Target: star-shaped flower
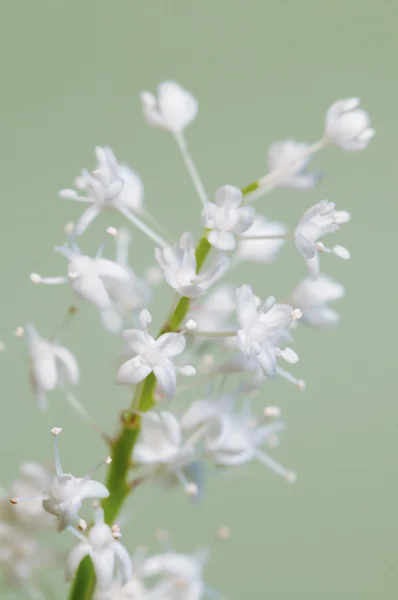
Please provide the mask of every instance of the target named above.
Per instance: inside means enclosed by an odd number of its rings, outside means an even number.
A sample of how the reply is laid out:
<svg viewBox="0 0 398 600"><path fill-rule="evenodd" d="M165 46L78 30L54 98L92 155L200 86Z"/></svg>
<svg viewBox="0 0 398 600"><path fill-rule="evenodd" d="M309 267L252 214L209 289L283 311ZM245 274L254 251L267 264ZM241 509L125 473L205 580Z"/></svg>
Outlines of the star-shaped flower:
<svg viewBox="0 0 398 600"><path fill-rule="evenodd" d="M163 392L170 397L174 396L176 388L176 372L189 376L196 374L194 367L188 365L177 369L171 359L179 355L184 351L186 343L183 332L177 333L166 333L155 339L149 334L147 328L153 318L145 308L140 314L139 319L143 330L134 329L124 330L123 336L129 346L133 351L135 355L121 366L117 374L117 382L124 384L136 384L140 382L153 372Z"/></svg>
<svg viewBox="0 0 398 600"><path fill-rule="evenodd" d="M216 193L215 203L207 202L204 206L202 213L202 222L204 227L211 230L208 234L207 238L210 244L221 251L229 251L235 249L236 245L236 237L246 231L252 225L255 213L253 207L249 206L241 206L243 199L242 191L235 187L230 185L226 185L219 188Z"/></svg>

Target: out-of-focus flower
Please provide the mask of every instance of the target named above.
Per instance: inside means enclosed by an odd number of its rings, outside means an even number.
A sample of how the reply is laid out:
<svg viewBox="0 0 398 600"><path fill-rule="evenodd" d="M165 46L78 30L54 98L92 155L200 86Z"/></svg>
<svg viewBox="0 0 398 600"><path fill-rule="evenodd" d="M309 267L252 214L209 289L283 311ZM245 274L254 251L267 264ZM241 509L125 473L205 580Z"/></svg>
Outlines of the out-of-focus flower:
<svg viewBox="0 0 398 600"><path fill-rule="evenodd" d="M309 271L310 277L315 280L319 275L320 266L319 261L319 252L333 253L341 258L346 259L350 258L349 252L341 246L336 246L332 249L327 248L318 240L325 235L337 231L341 225L350 220L350 214L345 211L339 211L335 210L335 203L326 200L322 200L307 210L301 219L295 231L295 238L296 246L299 251L305 258Z"/></svg>
<svg viewBox="0 0 398 600"><path fill-rule="evenodd" d="M327 142L334 144L346 151L358 151L366 149L370 141L375 136L375 131L372 127L368 113L360 108L360 100L356 97L337 101L329 108L326 114L325 127L325 138Z"/></svg>
<svg viewBox="0 0 398 600"><path fill-rule="evenodd" d="M253 460L258 460L276 473L282 476L290 482L295 481L295 474L291 471L284 468L260 448L286 428L280 420L264 425L258 425L251 413L246 410L238 412L234 410L235 399L230 396L222 396L215 402L204 400L193 403L187 410L181 420L181 424L184 429L189 431L202 429L203 435L204 454L217 466L237 466L246 464Z"/></svg>
<svg viewBox="0 0 398 600"><path fill-rule="evenodd" d="M144 577L151 578L155 577L160 578L160 582L152 588L149 598L156 600L200 600L203 596L207 587L203 580L203 570L204 564L207 559L207 552L191 555L172 552L165 553L151 556L144 563L142 567L142 574Z"/></svg>
<svg viewBox="0 0 398 600"><path fill-rule="evenodd" d="M133 460L140 464L151 466L160 480L166 481L173 474L183 485L186 492L190 495L196 495L197 491L193 483L187 480L184 471L195 459L195 450L193 446L184 444L178 419L171 413L167 411L156 412L150 411L142 415L140 437L134 449Z"/></svg>
<svg viewBox="0 0 398 600"><path fill-rule="evenodd" d="M30 598L33 600L44 597L34 580L35 570L49 566L54 562L54 552L51 554L40 547L39 542L8 523L0 521L0 572L9 586L16 587L22 592L24 598Z"/></svg>
<svg viewBox="0 0 398 600"><path fill-rule="evenodd" d="M71 248L66 245L55 249L68 260L67 276L51 277L43 277L35 273L31 273L31 281L36 284L44 284L55 285L69 282L75 294L99 309L104 326L110 331L118 331L122 323L106 287L116 283L121 284L130 282L130 275L124 267L114 261L97 256L93 258L81 254L77 247Z"/></svg>
<svg viewBox="0 0 398 600"><path fill-rule="evenodd" d="M66 348L54 342L45 339L40 336L33 325L29 325L25 327L25 331L30 360L31 374L32 385L38 401L39 407L44 411L47 407L47 402L46 393L66 384L76 385L79 381L79 369L77 361L73 354Z"/></svg>
<svg viewBox="0 0 398 600"><path fill-rule="evenodd" d="M61 198L89 204L88 208L83 213L76 224L74 231L77 236L82 235L95 218L105 209L111 208L124 214L130 212L141 213L143 208L143 184L141 179L135 171L123 164L119 164L111 148L97 146L95 150L97 162L95 170L90 172L85 168L75 180L75 186L78 191L71 189L62 189L59 193Z"/></svg>
<svg viewBox="0 0 398 600"><path fill-rule="evenodd" d="M0 513L2 519L26 531L40 531L53 527L53 518L43 508L41 498L35 499L35 496L39 496L44 490L50 487L52 478L49 472L41 465L35 462L25 462L20 465L19 472L19 477L12 482L8 488L2 492L0 502ZM9 497L16 498L32 498L28 501L19 503L13 506L9 501Z"/></svg>
<svg viewBox="0 0 398 600"><path fill-rule="evenodd" d="M236 245L236 237L249 229L253 222L255 213L253 207L249 206L241 206L243 199L242 191L235 187L230 185L226 185L219 188L216 193L215 199L215 203L208 202L204 205L202 213L202 222L204 227L211 230L208 234L207 238L210 244L221 251L229 251L235 249Z"/></svg>
<svg viewBox="0 0 398 600"><path fill-rule="evenodd" d="M218 254L211 267L197 274L197 265L195 253L195 246L193 237L191 233L186 232L181 236L179 244L163 249L155 248L155 257L162 270L167 283L182 296L192 298L196 298L204 294L223 274L227 269L229 264L225 254Z"/></svg>
<svg viewBox="0 0 398 600"><path fill-rule="evenodd" d="M125 330L123 336L128 345L136 355L121 365L117 374L117 381L122 384L136 384L140 382L153 372L161 388L170 398L175 394L176 386L176 374L177 370L184 375L191 376L196 373L195 369L188 365L178 369L170 359L179 355L184 351L186 342L183 333L165 333L155 340L148 332L147 328L153 318L145 308L139 315L142 330L135 329Z"/></svg>
<svg viewBox="0 0 398 600"><path fill-rule="evenodd" d="M326 327L336 325L340 318L339 314L328 306L329 302L337 300L343 297L345 293L344 287L339 283L330 277L320 274L317 280L306 278L297 285L290 296L291 303L302 311L302 318L299 322L317 327Z"/></svg>
<svg viewBox="0 0 398 600"><path fill-rule="evenodd" d="M313 187L319 179L319 174L306 172L310 159L310 146L309 144L289 139L287 140L275 142L270 148L268 152L268 165L270 173L273 173L277 187L289 187L299 189L308 189Z"/></svg>
<svg viewBox="0 0 398 600"><path fill-rule="evenodd" d="M145 91L141 93L141 100L144 116L147 122L152 126L168 130L176 134L180 134L196 117L198 110L198 104L196 99L186 90L177 83L172 81L166 81L159 84L156 97L151 92Z"/></svg>

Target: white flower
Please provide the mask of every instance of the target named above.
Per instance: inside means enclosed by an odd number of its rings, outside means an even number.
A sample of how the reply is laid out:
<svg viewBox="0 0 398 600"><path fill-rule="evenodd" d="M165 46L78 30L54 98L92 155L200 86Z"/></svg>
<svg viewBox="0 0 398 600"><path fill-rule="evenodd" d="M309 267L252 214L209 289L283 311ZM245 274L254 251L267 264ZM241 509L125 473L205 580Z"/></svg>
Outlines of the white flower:
<svg viewBox="0 0 398 600"><path fill-rule="evenodd" d="M40 546L38 541L28 536L20 530L7 523L0 521L0 574L2 574L8 585L18 587L22 595L19 597L35 599L40 598L44 598L39 588L33 580L34 572L36 569L49 566L54 562L54 554L46 553Z"/></svg>
<svg viewBox="0 0 398 600"><path fill-rule="evenodd" d="M198 105L197 100L177 83L172 81L166 81L159 84L157 92L157 98L151 93L147 91L141 92L141 99L144 116L147 121L151 126L165 129L179 135L196 117L198 110Z"/></svg>
<svg viewBox="0 0 398 600"><path fill-rule="evenodd" d="M66 383L76 385L79 381L79 369L77 361L73 354L64 347L54 342L45 339L40 336L37 331L32 325L27 325L25 330L30 360L31 374L32 385L38 400L39 406L44 411L47 407L46 393Z"/></svg>
<svg viewBox="0 0 398 600"><path fill-rule="evenodd" d="M337 231L342 224L350 221L350 214L345 211L339 211L335 210L335 203L322 200L315 205L308 209L301 219L295 231L295 238L296 246L299 251L305 258L309 271L310 277L315 280L319 275L320 266L319 261L319 252L333 253L342 258L346 259L350 257L349 252L344 248L340 246L336 246L332 249L326 248L322 243L318 242L319 238L329 233Z"/></svg>
<svg viewBox="0 0 398 600"><path fill-rule="evenodd" d="M77 478L71 474L65 474L62 469L57 442L57 437L62 430L58 427L51 430L54 440L54 448L56 473L49 485L41 495L36 498L10 498L10 503L16 505L20 502L41 499L44 510L56 517L57 530L62 531L68 527L76 525L80 519L78 514L84 500L89 498L96 499L101 499L109 496L109 491L104 485L91 479L92 472L83 477ZM109 462L109 458L104 462ZM102 462L97 468L103 464Z"/></svg>
<svg viewBox="0 0 398 600"><path fill-rule="evenodd" d="M25 462L20 465L19 472L19 477L11 483L8 489L4 491L3 495L0 502L0 508L1 518L25 530L32 531L41 531L53 526L53 518L43 509L41 497L33 498L40 495L44 489L49 489L52 478L49 472L41 465L35 462ZM28 502L22 502L12 506L9 501L10 497L14 498L23 497L32 499Z"/></svg>
<svg viewBox="0 0 398 600"><path fill-rule="evenodd" d="M310 160L310 145L306 143L302 143L289 139L283 141L275 142L270 148L268 154L268 162L269 170L275 177L276 185L300 189L308 189L313 187L319 179L319 173L310 173L306 171L308 165Z"/></svg>
<svg viewBox="0 0 398 600"><path fill-rule="evenodd" d="M298 284L292 293L290 299L293 305L302 310L302 318L300 322L317 327L325 327L337 324L339 320L339 314L328 306L328 303L343 297L345 293L344 287L339 283L330 277L321 274L317 280L306 278Z"/></svg>
<svg viewBox="0 0 398 600"><path fill-rule="evenodd" d="M131 169L127 165L119 164L111 148L97 146L95 150L97 161L96 169L91 173L85 168L74 182L78 192L72 189L64 189L59 192L61 198L90 204L88 208L84 211L74 229L76 235L80 236L103 209L113 208L123 214L131 212L141 213L143 208L143 184L141 178Z"/></svg>
<svg viewBox="0 0 398 600"><path fill-rule="evenodd" d="M170 475L174 475L183 485L186 491L189 493L191 484L185 477L183 470L191 464L195 457L195 452L193 446L184 444L182 437L180 424L177 418L171 413L167 411L158 412L150 411L143 414L141 418L141 427L139 439L134 449L133 460L138 463L144 465L149 465L156 470L158 477L166 482Z"/></svg>
<svg viewBox="0 0 398 600"><path fill-rule="evenodd" d="M280 350L279 345L290 339L289 328L293 320L300 317L301 313L292 309L291 305L281 304L275 304L275 299L271 297L258 309L255 297L250 286L244 285L236 290L236 303L237 317L240 328L237 333L237 345L248 361L261 368L263 374L270 378L274 378L277 372L276 357L280 356L289 362L297 362L298 358L295 352L290 349Z"/></svg>
<svg viewBox="0 0 398 600"><path fill-rule="evenodd" d="M188 318L193 320L197 325L198 331L222 331L228 318L235 310L235 298L236 294L234 285L228 284L221 284L204 297L199 301L193 305L189 313Z"/></svg>
<svg viewBox="0 0 398 600"><path fill-rule="evenodd" d="M239 237L237 247L236 255L239 260L245 260L260 264L267 264L271 262L275 259L277 254L286 241L283 237L287 234L287 230L284 225L276 221L270 221L263 215L257 214L254 218L252 225L243 233ZM270 238L272 239L246 239L254 236L259 237Z"/></svg>
<svg viewBox="0 0 398 600"><path fill-rule="evenodd" d="M130 279L130 274L124 267L111 260L97 256L93 258L81 254L76 245L72 249L66 245L55 249L68 259L67 275L58 277L42 277L36 273L31 274L32 283L54 285L69 282L75 294L99 309L104 326L110 331L119 331L121 324L121 320L108 291L107 287L115 283L128 283Z"/></svg>
<svg viewBox="0 0 398 600"><path fill-rule="evenodd" d="M219 254L210 268L198 274L196 273L197 267L194 240L191 233L186 232L181 236L179 244L163 249L155 248L155 257L162 270L167 283L182 296L192 298L196 298L204 294L216 280L220 278L227 269L229 265L228 261L225 255Z"/></svg>
<svg viewBox="0 0 398 600"><path fill-rule="evenodd" d="M122 585L126 584L132 577L132 562L128 552L122 544L114 538L114 534L111 528L104 521L104 516L103 509L97 504L94 508L94 524L90 529L87 536L80 535L78 532L73 532L78 536L81 541L69 554L67 560L67 576L69 579L73 578L81 561L88 555L91 558L99 588L105 590L111 588L114 573L116 569L120 576Z"/></svg>
<svg viewBox="0 0 398 600"><path fill-rule="evenodd" d="M253 460L257 459L273 471L290 481L294 481L294 474L283 467L261 450L262 446L274 438L276 434L284 430L285 426L281 421L277 420L266 425L258 426L255 418L246 409L239 412L234 411L235 398L229 396L222 396L215 402L204 400L194 402L187 410L180 421L185 430L194 430L203 429L204 454L218 466L234 466L243 465Z"/></svg>
<svg viewBox="0 0 398 600"><path fill-rule="evenodd" d="M326 114L325 131L325 137L328 142L334 144L347 151L357 151L365 149L368 145L370 140L374 137L375 132L371 125L369 116L367 112L360 108L360 101L357 97L336 101L328 110Z"/></svg>
<svg viewBox="0 0 398 600"><path fill-rule="evenodd" d="M190 555L171 552L165 552L148 558L144 563L142 569L142 573L144 577L161 577L161 581L151 592L148 598L155 600L200 600L203 596L205 592L206 586L203 580L203 567L207 557L207 553L203 552L196 555Z"/></svg>
<svg viewBox="0 0 398 600"><path fill-rule="evenodd" d="M153 318L145 308L139 315L142 330L135 329L125 330L122 335L135 354L133 358L125 362L119 369L117 376L117 381L122 384L136 384L140 382L153 372L161 388L167 396L171 397L175 394L176 386L176 367L170 359L179 355L184 351L186 342L183 333L165 333L155 340L148 332L147 327ZM195 369L188 365L177 370L181 373L188 376L195 375Z"/></svg>
<svg viewBox="0 0 398 600"><path fill-rule="evenodd" d="M204 227L211 230L208 234L207 238L210 244L221 251L226 251L235 249L236 245L236 237L244 232L252 225L255 213L253 207L249 206L241 206L243 199L242 191L235 187L230 185L226 185L221 187L217 190L214 203L209 202L205 204L202 213L202 223Z"/></svg>

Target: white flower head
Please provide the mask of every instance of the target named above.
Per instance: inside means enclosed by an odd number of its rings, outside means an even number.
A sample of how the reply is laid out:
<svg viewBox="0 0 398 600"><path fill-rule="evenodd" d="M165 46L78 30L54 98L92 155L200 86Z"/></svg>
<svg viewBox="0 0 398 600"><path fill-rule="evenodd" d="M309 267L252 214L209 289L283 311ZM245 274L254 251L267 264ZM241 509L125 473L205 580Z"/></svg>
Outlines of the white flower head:
<svg viewBox="0 0 398 600"><path fill-rule="evenodd" d="M27 501L41 499L43 508L46 512L55 516L58 531L62 531L70 526L75 526L79 520L79 511L84 500L89 498L94 499L102 499L109 496L109 491L104 485L91 479L92 474L105 462L109 462L109 458L99 464L96 469L85 476L78 478L71 474L64 473L61 464L57 441L57 437L62 430L58 427L51 430L54 440L55 465L56 473L49 485L41 495L36 498L10 498L10 503L14 505Z"/></svg>
<svg viewBox="0 0 398 600"><path fill-rule="evenodd" d="M44 489L48 489L51 484L52 477L48 471L40 464L35 462L25 462L20 465L19 472L19 477L13 481L3 495L0 501L0 508L1 518L25 530L34 532L45 530L53 526L53 518L43 508L41 499L39 496ZM12 506L9 501L9 497L16 498L23 497L32 499L28 502L22 502ZM36 495L38 498L34 499Z"/></svg>
<svg viewBox="0 0 398 600"><path fill-rule="evenodd" d="M79 369L77 361L73 354L69 350L53 341L47 340L41 337L33 325L27 325L24 330L27 342L30 361L31 380L33 388L38 400L39 407L44 411L47 407L46 393L53 390L57 387L61 387L65 384L77 385L79 381Z"/></svg>
<svg viewBox="0 0 398 600"><path fill-rule="evenodd" d="M290 299L293 305L301 309L302 313L302 318L300 322L316 327L326 327L336 325L340 318L339 314L328 306L329 302L337 300L343 297L345 293L344 287L332 278L321 274L316 281L310 278L304 279L296 286L291 295Z"/></svg>
<svg viewBox="0 0 398 600"><path fill-rule="evenodd" d="M274 174L277 186L284 187L289 187L297 189L308 189L313 187L319 179L319 174L306 172L310 159L310 144L299 142L289 139L287 140L275 142L270 148L268 152L268 163L269 171Z"/></svg>
<svg viewBox="0 0 398 600"><path fill-rule="evenodd" d="M103 590L107 590L111 587L115 570L120 574L121 584L124 585L132 578L132 562L129 554L125 547L115 538L112 528L105 524L103 510L98 503L93 506L94 512L94 524L88 532L87 536L83 536L79 532L74 531L75 535L82 541L69 554L67 560L67 575L68 579L73 578L81 561L88 555L91 558L99 588Z"/></svg>
<svg viewBox="0 0 398 600"><path fill-rule="evenodd" d="M289 329L294 319L300 316L300 311L294 311L290 305L284 304L276 304L273 297L268 298L264 304L258 308L255 297L250 286L244 285L236 289L236 303L237 317L240 328L237 333L237 346L249 363L260 368L264 375L271 379L275 377L277 373L276 357L280 356L289 362L297 362L298 358L295 352L289 349L289 352L281 351L279 346L290 339Z"/></svg>
<svg viewBox="0 0 398 600"><path fill-rule="evenodd" d="M198 104L196 99L186 90L177 83L172 81L166 81L159 84L156 98L151 92L145 91L141 93L141 100L144 116L147 122L152 126L168 130L176 134L181 134L186 127L195 119L198 111Z"/></svg>
<svg viewBox="0 0 398 600"><path fill-rule="evenodd" d="M165 553L151 556L143 563L142 570L143 577L151 578L155 577L160 578L160 582L152 589L152 595L148 596L157 600L200 600L203 596L204 592L207 587L203 580L203 570L204 564L207 558L207 552L202 552L197 554L191 555L172 552Z"/></svg>
<svg viewBox="0 0 398 600"><path fill-rule="evenodd" d="M229 265L227 258L224 254L218 254L214 261L212 266L198 274L196 273L197 269L194 240L191 233L185 232L181 237L179 243L172 247L160 248L155 248L155 257L161 269L168 284L183 297L196 298L204 294L223 274L227 269Z"/></svg>
<svg viewBox="0 0 398 600"><path fill-rule="evenodd" d="M139 464L151 466L165 483L170 479L170 475L174 475L182 484L186 492L190 495L191 486L196 484L187 480L184 471L194 460L195 452L193 445L185 445L182 437L181 426L177 418L171 413L167 411L154 412L150 411L143 414L141 418L141 429L139 439L134 448L133 460Z"/></svg>
<svg viewBox="0 0 398 600"><path fill-rule="evenodd" d="M344 248L340 246L336 246L332 249L327 248L317 240L325 235L337 231L342 224L350 221L350 214L345 211L339 211L335 210L335 203L323 200L308 209L301 219L295 231L295 238L296 246L299 251L305 258L309 271L310 277L316 279L319 275L320 268L319 259L319 252L332 253L342 258L346 259L350 257L349 252Z"/></svg>
<svg viewBox="0 0 398 600"><path fill-rule="evenodd" d="M217 401L201 400L193 403L183 415L181 423L185 430L204 430L204 453L215 465L228 467L243 465L255 460L259 460L274 472L282 476L292 483L296 478L291 471L286 469L265 453L261 448L277 434L285 429L284 425L279 419L265 425L258 425L252 414L247 410L247 406L241 411L234 411L235 398L231 396L221 396Z"/></svg>
<svg viewBox="0 0 398 600"><path fill-rule="evenodd" d="M121 326L121 320L107 288L117 283L129 283L130 275L127 269L118 263L100 256L100 252L94 258L81 254L75 243L72 248L67 245L54 249L68 259L67 275L58 277L43 277L34 273L30 275L32 282L53 285L69 282L75 294L99 309L104 326L110 331L118 331Z"/></svg>
<svg viewBox="0 0 398 600"><path fill-rule="evenodd" d="M238 259L252 262L258 264L267 264L273 261L286 241L283 237L287 234L287 229L283 224L276 221L269 221L264 215L256 214L252 224L246 231L239 236L236 255ZM270 239L246 239L244 238L257 237L272 238Z"/></svg>
<svg viewBox="0 0 398 600"><path fill-rule="evenodd" d="M208 240L211 245L222 251L227 251L234 250L236 246L236 237L246 231L252 225L255 213L253 207L249 206L241 206L243 199L243 193L237 188L230 185L226 185L219 188L216 193L215 199L215 203L207 202L204 206L202 213L202 223L204 227L211 230L208 234Z"/></svg>
<svg viewBox="0 0 398 600"><path fill-rule="evenodd" d="M80 237L102 210L110 208L118 211L124 214L126 210L141 213L143 209L143 184L141 178L134 171L124 164L119 164L111 148L98 146L95 150L97 161L95 170L90 172L85 168L75 180L75 185L78 191L71 189L64 189L59 192L61 198L89 204L88 208L83 212L74 229L75 234Z"/></svg>
<svg viewBox="0 0 398 600"><path fill-rule="evenodd" d="M50 566L54 562L54 552L52 555L41 548L37 540L29 536L23 531L6 522L0 521L0 573L5 579L7 584L19 588L23 598L43 598L39 588L35 583L33 578L37 569Z"/></svg>
<svg viewBox="0 0 398 600"><path fill-rule="evenodd" d="M329 108L326 114L325 131L325 137L328 142L336 145L346 151L357 151L364 150L375 135L375 131L372 127L368 113L360 108L360 100L357 98L350 98L337 101Z"/></svg>
<svg viewBox="0 0 398 600"><path fill-rule="evenodd" d="M145 308L139 315L142 330L135 329L125 330L123 336L129 346L133 351L135 355L121 366L117 374L117 381L122 384L136 384L140 382L153 372L163 392L170 397L174 396L176 388L176 374L177 370L182 374L190 376L195 374L195 368L187 366L177 369L171 359L179 355L184 351L186 343L183 332L178 333L168 332L155 339L149 334L147 328L153 318Z"/></svg>

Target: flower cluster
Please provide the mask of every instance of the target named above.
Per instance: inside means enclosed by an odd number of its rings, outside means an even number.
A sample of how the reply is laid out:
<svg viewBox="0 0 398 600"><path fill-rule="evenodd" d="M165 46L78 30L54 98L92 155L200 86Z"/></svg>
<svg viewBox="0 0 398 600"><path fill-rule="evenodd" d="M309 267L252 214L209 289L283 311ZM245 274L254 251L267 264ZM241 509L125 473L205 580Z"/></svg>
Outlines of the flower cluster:
<svg viewBox="0 0 398 600"><path fill-rule="evenodd" d="M36 568L64 566L68 580L73 580L70 600L197 600L222 597L204 582L203 569L209 553L182 554L168 549L154 555L142 555L132 543L122 543L120 527L115 522L128 496L137 486L150 481L165 490L174 487L197 501L205 494L205 476L214 477L222 470L244 469L251 462L260 463L289 483L295 483L296 472L281 465L275 455L279 437L287 429L278 407L261 405L261 391L278 377L304 391L304 381L293 372L300 357L293 348L296 326L328 327L339 322L339 314L328 304L343 297L345 287L321 271L321 253L348 259L351 253L342 245L326 246L322 237L336 232L351 219L348 211L337 209L335 202L322 199L309 208L294 227L270 219L253 205L262 196L281 186L302 190L317 186L319 174L308 169L312 154L332 145L349 152L365 150L374 134L369 117L355 98L336 101L327 111L324 129L318 141L311 143L289 139L273 142L267 154L268 173L246 186L221 185L212 199L208 194L189 151L184 129L197 117L198 103L194 96L174 81L161 82L156 93L141 93L142 112L149 125L172 133L201 203L196 215L204 230L199 240L186 231L172 237L144 206L144 185L138 173L118 160L109 146L95 148L96 164L93 170L83 169L71 189L61 189L59 196L86 208L66 230L68 238L54 249L67 260L66 274L52 277L30 274L32 284L69 284L76 297L97 309L104 332L118 336L125 350L115 374L115 382L132 390L132 398L121 416L120 430L113 436L103 433L74 394L81 376L77 357L57 339L45 339L32 324L17 328L16 335L26 337L31 384L41 410L46 410L53 391L58 387L75 410L109 445L109 456L84 477L63 471L58 448L59 428L53 427L55 474L33 461L22 463L19 476L0 495L0 567L9 585L19 586L25 597L44 600L49 596L36 575ZM273 295L260 299L256 285L242 280L238 285L226 280L232 269L246 261L255 264L262 279L264 266L275 260L285 244L293 242L304 259L302 276L283 300ZM115 257L104 258L102 245L95 255L82 254L78 243L94 219L101 219L114 210L154 243L153 262L144 275L138 275L129 262L130 230L106 228L115 243ZM40 532L69 532L77 541L67 556L41 546ZM169 291L171 308L156 334L148 308L159 284L164 298ZM171 400L194 389L198 397L177 411ZM105 463L108 467L107 485L93 479L96 469ZM83 511L88 499L92 505L92 517L86 523ZM222 528L219 538L227 539L230 530ZM183 384L180 374L193 379Z"/></svg>

